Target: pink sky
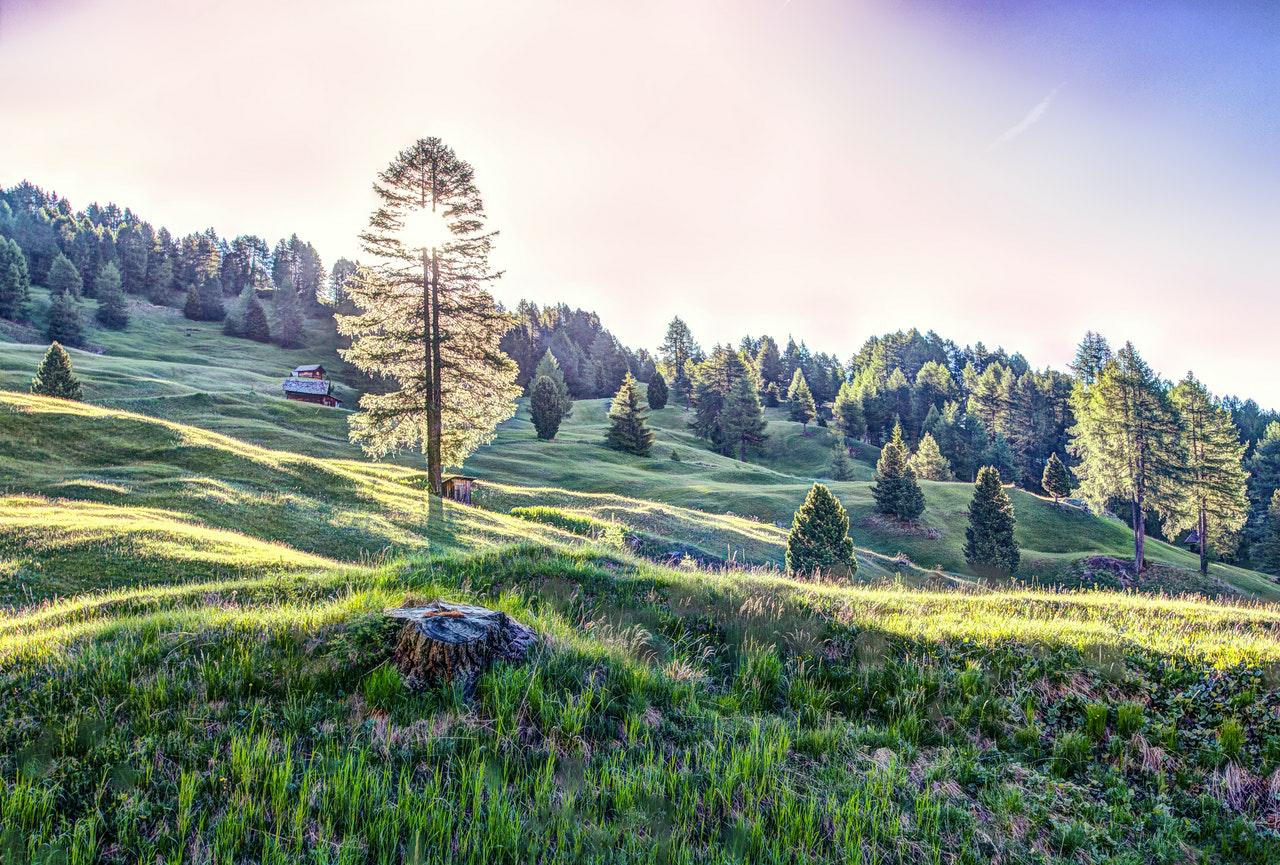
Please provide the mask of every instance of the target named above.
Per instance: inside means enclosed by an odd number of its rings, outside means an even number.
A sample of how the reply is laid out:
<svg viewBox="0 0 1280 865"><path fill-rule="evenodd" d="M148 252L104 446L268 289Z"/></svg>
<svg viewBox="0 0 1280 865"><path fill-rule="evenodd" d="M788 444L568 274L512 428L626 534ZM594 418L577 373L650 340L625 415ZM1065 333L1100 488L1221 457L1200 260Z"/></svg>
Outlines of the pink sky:
<svg viewBox="0 0 1280 865"><path fill-rule="evenodd" d="M1158 100L1117 73L1125 52L1014 51L1011 38L957 26L928 12L928 4L823 2L325 3L18 2L0 0L0 184L27 178L70 197L76 206L111 199L181 233L213 225L222 234L299 235L314 242L327 261L355 254L375 172L416 136L439 135L475 166L499 239L500 299L566 303L596 310L626 344L654 347L672 314L684 316L704 344L767 332L847 357L870 334L910 326L1023 351L1034 364L1063 365L1086 327L1135 343L1164 375L1175 378L1191 367L1212 387L1280 407L1280 383L1273 374L1280 211L1274 150L1265 162L1198 101Z"/></svg>

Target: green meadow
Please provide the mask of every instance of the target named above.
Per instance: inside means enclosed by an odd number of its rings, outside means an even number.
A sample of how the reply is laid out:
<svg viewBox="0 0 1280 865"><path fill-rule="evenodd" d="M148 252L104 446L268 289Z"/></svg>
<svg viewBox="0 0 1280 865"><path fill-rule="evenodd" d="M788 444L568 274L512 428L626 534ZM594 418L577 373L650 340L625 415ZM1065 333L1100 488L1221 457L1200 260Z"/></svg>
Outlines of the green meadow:
<svg viewBox="0 0 1280 865"><path fill-rule="evenodd" d="M1269 577L1216 563L1203 583L1186 551L1153 542L1148 582L1121 591L1091 588L1083 559L1128 554L1126 526L1014 490L1024 567L1018 584L988 584L968 571L961 552L970 485L926 482L923 524L907 533L871 515L872 449L855 460L856 480L830 484L849 510L860 568L855 582L796 581L779 572L788 523L813 480L827 477L833 436L769 413L769 443L746 464L715 455L691 435L679 406L650 414L659 439L647 460L604 449L605 402L579 401L554 442L536 441L524 406L464 468L482 479L475 508L427 498L417 457L371 462L346 441L345 412L283 401L278 381L294 364L318 361L348 375L331 353L280 352L137 303L129 332L102 337L101 353L72 351L87 404L23 394L43 347L0 341L0 545L0 862L306 862L1253 863L1280 862L1280 609ZM383 611L439 597L504 609L541 635L529 664L494 666L469 697L456 689L409 693L389 660L395 634Z"/></svg>

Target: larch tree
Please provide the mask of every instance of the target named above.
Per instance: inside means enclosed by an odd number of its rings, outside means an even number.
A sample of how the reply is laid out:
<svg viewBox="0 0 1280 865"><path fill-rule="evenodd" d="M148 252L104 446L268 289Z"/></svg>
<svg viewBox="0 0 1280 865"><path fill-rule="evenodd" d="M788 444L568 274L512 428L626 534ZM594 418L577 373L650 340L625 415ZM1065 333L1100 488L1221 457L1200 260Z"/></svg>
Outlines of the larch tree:
<svg viewBox="0 0 1280 865"><path fill-rule="evenodd" d="M518 366L499 349L499 341L515 320L498 307L486 286L500 276L488 264L495 234L487 228L483 201L471 167L438 138L426 138L405 149L378 176L373 189L380 202L361 237L363 248L374 261L347 281L347 297L359 312L337 316L339 331L351 339L351 346L340 353L363 372L394 382L395 389L361 396L359 412L351 419L351 437L373 456L418 446L426 455L428 485L433 494L441 495L443 465L459 466L476 448L492 439L497 425L515 413ZM405 229L422 218L436 219L439 238L424 236L433 230L423 225L415 237Z"/></svg>
<svg viewBox="0 0 1280 865"><path fill-rule="evenodd" d="M921 438L915 452L907 462L918 478L927 480L940 481L952 480L953 475L951 465L941 451L935 439L931 434L926 432Z"/></svg>
<svg viewBox="0 0 1280 865"><path fill-rule="evenodd" d="M80 304L69 291L53 295L48 312L46 327L46 337L52 342L56 342L75 347L83 345L85 338L85 329Z"/></svg>
<svg viewBox="0 0 1280 865"><path fill-rule="evenodd" d="M1221 554L1232 552L1238 544L1240 531L1244 526L1248 515L1247 474L1242 463L1246 447L1239 439L1239 433L1229 413L1192 374L1188 374L1169 394L1181 431L1181 448L1185 461L1173 504L1165 521L1164 529L1173 535L1194 528L1198 537L1200 572L1207 575L1209 551Z"/></svg>
<svg viewBox="0 0 1280 865"><path fill-rule="evenodd" d="M651 375L647 387L647 401L650 409L661 410L667 405L669 393L666 381L661 372L655 369Z"/></svg>
<svg viewBox="0 0 1280 865"><path fill-rule="evenodd" d="M924 498L913 470L909 464L908 450L903 439L901 425L895 423L889 440L882 449L877 465L872 492L876 509L879 513L905 521L913 520L920 516L924 509Z"/></svg>
<svg viewBox="0 0 1280 865"><path fill-rule="evenodd" d="M1071 475L1065 463L1058 457L1056 453L1052 453L1046 462L1041 479L1041 485L1045 492L1053 497L1055 506L1059 503L1060 499L1069 495L1073 487Z"/></svg>
<svg viewBox="0 0 1280 865"><path fill-rule="evenodd" d="M641 456L647 456L655 438L654 434L648 427L644 409L641 407L638 391L634 377L628 372L613 400L608 416L609 426L606 436L606 443L609 448Z"/></svg>
<svg viewBox="0 0 1280 865"><path fill-rule="evenodd" d="M1128 500L1134 540L1134 572L1141 572L1145 561L1146 515L1149 508L1166 515L1175 501L1184 459L1179 424L1163 383L1129 342L1113 358L1105 363L1092 386L1078 381L1072 395L1072 406L1076 420L1069 449L1079 461L1077 472L1080 493L1096 510L1103 510L1111 498Z"/></svg>
<svg viewBox="0 0 1280 865"><path fill-rule="evenodd" d="M969 508L969 525L966 530L965 557L970 566L981 571L988 569L1008 574L1014 573L1018 567L1020 554L1015 538L1015 519L1012 503L1001 482L1000 474L993 466L985 466L979 470Z"/></svg>
<svg viewBox="0 0 1280 865"><path fill-rule="evenodd" d="M846 443L851 443L865 438L867 431L861 396L853 382L843 381L840 386L835 398L832 410L834 425Z"/></svg>
<svg viewBox="0 0 1280 865"><path fill-rule="evenodd" d="M801 369L797 368L793 374L787 394L787 398L789 405L789 418L793 421L800 422L805 435L807 435L807 424L813 421L817 415L817 408L810 388Z"/></svg>
<svg viewBox="0 0 1280 865"><path fill-rule="evenodd" d="M50 292L52 296L67 295L78 299L83 293L83 281L81 275L71 260L59 252L51 263L46 280Z"/></svg>
<svg viewBox="0 0 1280 865"><path fill-rule="evenodd" d="M688 372L689 364L700 361L702 353L688 325L677 316L669 324L663 342L659 348L659 360L668 379L668 383L676 398L683 401L688 409L692 398L692 382Z"/></svg>
<svg viewBox="0 0 1280 865"><path fill-rule="evenodd" d="M82 387L74 373L71 360L67 352L58 341L52 342L38 367L30 388L32 394L75 400L82 400Z"/></svg>
<svg viewBox="0 0 1280 865"><path fill-rule="evenodd" d="M815 482L800 509L796 511L787 541L785 560L787 573L801 576L827 575L851 578L857 570L853 541L849 536L849 519L846 510L825 485Z"/></svg>
<svg viewBox="0 0 1280 865"><path fill-rule="evenodd" d="M536 378L531 389L530 402L531 417L538 438L544 440L552 440L556 434L563 418L563 404L555 383L549 376L541 375Z"/></svg>
<svg viewBox="0 0 1280 865"><path fill-rule="evenodd" d="M1090 330L1086 333L1078 347L1074 359L1069 367L1078 380L1086 386L1094 384L1097 380L1107 362L1113 358L1113 352L1108 342L1102 335Z"/></svg>
<svg viewBox="0 0 1280 865"><path fill-rule="evenodd" d="M548 348L535 368L533 378L534 382L543 377L549 378L555 388L560 405L559 409L561 418L567 418L572 414L573 400L562 369L554 354Z"/></svg>
<svg viewBox="0 0 1280 865"><path fill-rule="evenodd" d="M94 279L94 294L98 302L98 308L96 314L97 320L105 327L118 330L126 327L129 321L128 308L122 288L121 274L114 263L108 262L100 267Z"/></svg>
<svg viewBox="0 0 1280 865"><path fill-rule="evenodd" d="M718 442L722 451L741 460L745 460L748 447L760 445L767 438L765 421L756 386L750 377L742 376L733 383L726 397L718 420L719 428Z"/></svg>

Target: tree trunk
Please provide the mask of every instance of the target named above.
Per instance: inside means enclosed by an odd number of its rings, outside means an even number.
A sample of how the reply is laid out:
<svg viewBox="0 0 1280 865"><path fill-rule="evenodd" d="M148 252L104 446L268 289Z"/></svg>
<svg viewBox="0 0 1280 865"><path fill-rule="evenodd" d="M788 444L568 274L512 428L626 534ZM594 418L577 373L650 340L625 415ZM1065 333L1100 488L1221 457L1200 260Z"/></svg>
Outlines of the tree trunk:
<svg viewBox="0 0 1280 865"><path fill-rule="evenodd" d="M1199 538L1200 573L1207 576L1208 566L1206 537L1207 531L1207 517L1206 510L1202 505L1200 509L1198 526Z"/></svg>
<svg viewBox="0 0 1280 865"><path fill-rule="evenodd" d="M1132 502L1132 514L1134 537L1135 567L1135 575L1140 574L1143 569L1145 546L1145 512L1140 498L1135 498Z"/></svg>
<svg viewBox="0 0 1280 865"><path fill-rule="evenodd" d="M429 446L429 481L432 493L438 496L442 494L442 456L441 452L442 432L442 377L439 283L439 264L437 254L433 249L431 260L431 325L429 346L431 354L432 377L427 419Z"/></svg>
<svg viewBox="0 0 1280 865"><path fill-rule="evenodd" d="M405 621L392 657L410 689L418 690L461 682L468 696L473 690L477 679L496 661L523 662L538 638L535 632L501 612L480 607L436 601L422 607L388 610L389 617Z"/></svg>
<svg viewBox="0 0 1280 865"><path fill-rule="evenodd" d="M433 320L431 298L431 272L427 249L424 247L422 251L423 281L423 305L424 339L423 351L425 400L424 411L426 418L427 432L425 446L427 469L427 482L429 493L438 496L442 494L438 452L438 439L433 439L432 430L433 407L435 390L435 368L431 348L433 328Z"/></svg>

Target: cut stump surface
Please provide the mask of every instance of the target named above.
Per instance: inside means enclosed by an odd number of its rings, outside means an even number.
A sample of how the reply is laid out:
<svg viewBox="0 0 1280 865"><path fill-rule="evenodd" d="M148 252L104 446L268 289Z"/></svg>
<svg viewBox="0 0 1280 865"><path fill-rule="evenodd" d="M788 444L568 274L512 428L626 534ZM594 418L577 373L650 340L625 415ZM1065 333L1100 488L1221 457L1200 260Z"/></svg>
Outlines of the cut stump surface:
<svg viewBox="0 0 1280 865"><path fill-rule="evenodd" d="M538 638L532 629L514 620L503 612L480 607L437 601L421 607L388 610L389 617L405 621L392 658L410 688L416 690L444 685L460 681L469 695L479 676L496 661L522 662Z"/></svg>

